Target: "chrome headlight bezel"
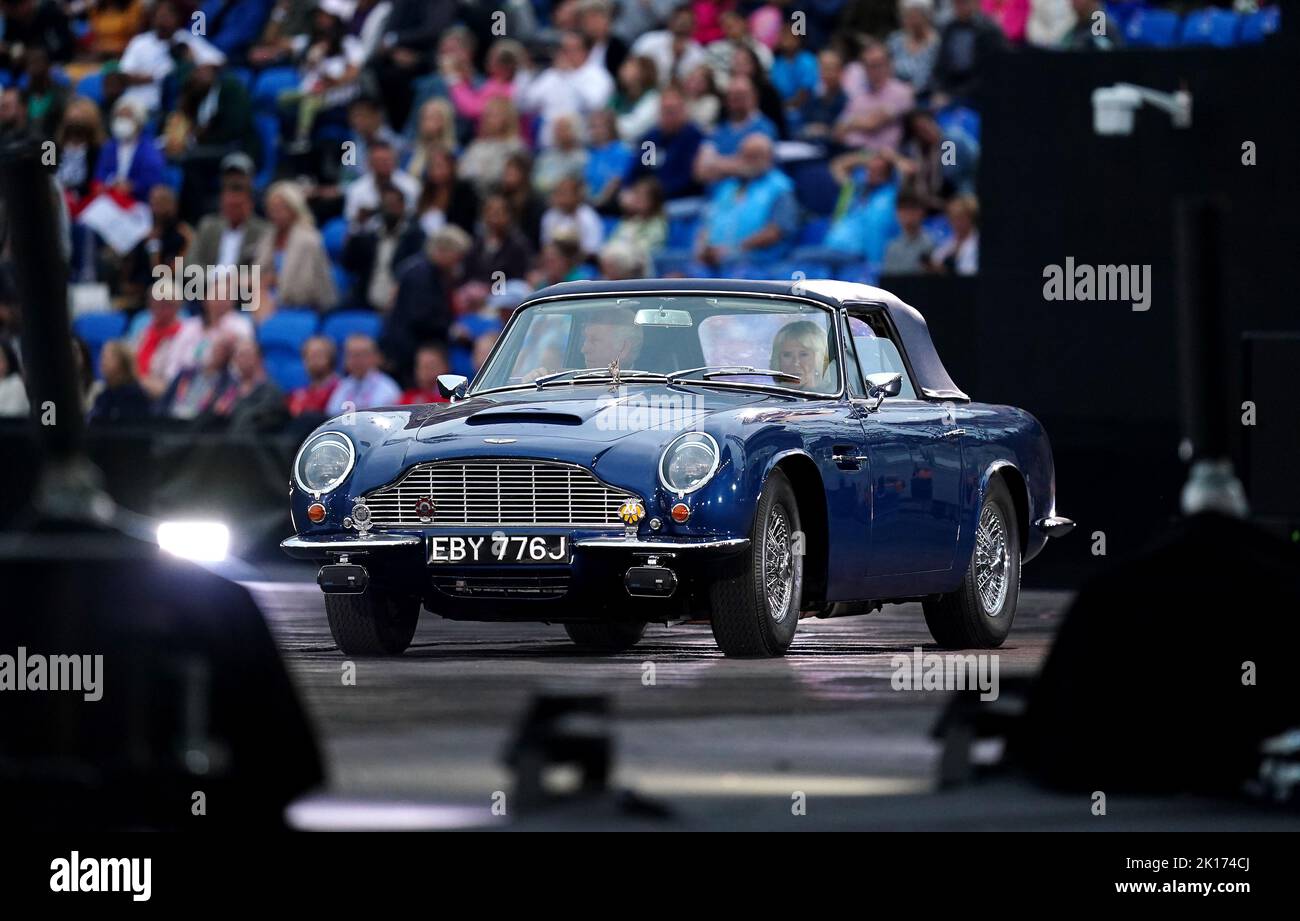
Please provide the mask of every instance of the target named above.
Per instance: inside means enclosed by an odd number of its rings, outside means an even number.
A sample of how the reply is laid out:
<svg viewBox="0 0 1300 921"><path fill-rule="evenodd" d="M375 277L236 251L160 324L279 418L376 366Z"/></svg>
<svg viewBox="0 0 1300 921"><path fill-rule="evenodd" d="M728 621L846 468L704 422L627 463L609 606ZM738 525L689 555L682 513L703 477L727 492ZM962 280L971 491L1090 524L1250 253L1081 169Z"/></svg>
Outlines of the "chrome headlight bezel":
<svg viewBox="0 0 1300 921"><path fill-rule="evenodd" d="M293 476L295 484L302 491L315 496L326 495L339 487L347 478L355 467L356 455L355 448L350 438L342 432L334 431L326 431L310 437L301 447L295 458L293 468ZM347 453L347 463L343 472L319 488L309 485L304 479L302 466L305 459L309 458L311 452L327 443L343 445Z"/></svg>
<svg viewBox="0 0 1300 921"><path fill-rule="evenodd" d="M696 431L682 433L667 445L661 455L658 465L658 478L661 485L672 494L682 496L695 492L707 485L716 473L720 465L721 459L720 446L714 437L705 432ZM704 445L712 452L712 460L707 473L688 488L682 488L670 482L667 472L674 455L688 442L692 445Z"/></svg>

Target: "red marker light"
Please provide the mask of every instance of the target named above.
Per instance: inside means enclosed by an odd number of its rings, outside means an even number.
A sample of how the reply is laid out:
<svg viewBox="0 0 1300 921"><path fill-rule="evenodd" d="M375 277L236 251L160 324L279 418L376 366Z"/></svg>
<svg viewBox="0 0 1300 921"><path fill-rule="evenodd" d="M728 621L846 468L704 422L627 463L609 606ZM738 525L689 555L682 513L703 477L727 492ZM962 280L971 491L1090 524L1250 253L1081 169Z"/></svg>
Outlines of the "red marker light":
<svg viewBox="0 0 1300 921"><path fill-rule="evenodd" d="M326 510L322 503L317 502L310 505L307 510L307 516L312 523L321 523L326 518Z"/></svg>
<svg viewBox="0 0 1300 921"><path fill-rule="evenodd" d="M684 523L689 519L691 512L689 507L684 503L676 503L671 510L671 516L676 523Z"/></svg>

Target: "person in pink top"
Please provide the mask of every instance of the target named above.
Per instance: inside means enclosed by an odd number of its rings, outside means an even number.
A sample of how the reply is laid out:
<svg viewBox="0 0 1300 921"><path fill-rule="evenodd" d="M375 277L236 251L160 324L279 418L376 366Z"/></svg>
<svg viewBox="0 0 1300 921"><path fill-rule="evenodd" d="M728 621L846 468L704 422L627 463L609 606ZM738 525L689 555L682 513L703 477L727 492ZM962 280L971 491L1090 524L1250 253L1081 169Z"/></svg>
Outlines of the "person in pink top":
<svg viewBox="0 0 1300 921"><path fill-rule="evenodd" d="M1025 40L1027 22L1030 10L1030 0L981 0L982 12L999 26L1010 43L1022 44Z"/></svg>
<svg viewBox="0 0 1300 921"><path fill-rule="evenodd" d="M501 39L492 45L488 52L486 64L486 78L475 85L468 59L456 58L454 62L456 66L448 70L444 75L449 85L449 95L459 115L476 123L481 116L489 100L496 98L513 100L518 76L526 61L526 53L519 43L511 39Z"/></svg>
<svg viewBox="0 0 1300 921"><path fill-rule="evenodd" d="M903 138L902 116L914 106L914 92L910 86L894 76L890 52L883 43L875 40L868 40L861 55L866 78L863 84L845 88L850 98L834 128L834 139L846 146L896 150Z"/></svg>

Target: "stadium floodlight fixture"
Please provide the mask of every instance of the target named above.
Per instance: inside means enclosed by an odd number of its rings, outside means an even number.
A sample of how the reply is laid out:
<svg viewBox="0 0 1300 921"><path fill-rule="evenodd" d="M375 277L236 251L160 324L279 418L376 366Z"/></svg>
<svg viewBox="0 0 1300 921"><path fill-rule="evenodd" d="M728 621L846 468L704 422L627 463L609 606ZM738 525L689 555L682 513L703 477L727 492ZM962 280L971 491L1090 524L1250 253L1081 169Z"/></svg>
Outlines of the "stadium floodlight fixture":
<svg viewBox="0 0 1300 921"><path fill-rule="evenodd" d="M1099 87L1092 92L1094 130L1099 136L1115 135L1126 136L1132 134L1136 112L1145 102L1168 113L1175 128L1189 128L1192 120L1192 96L1185 88L1169 93L1127 83L1118 83L1109 87Z"/></svg>

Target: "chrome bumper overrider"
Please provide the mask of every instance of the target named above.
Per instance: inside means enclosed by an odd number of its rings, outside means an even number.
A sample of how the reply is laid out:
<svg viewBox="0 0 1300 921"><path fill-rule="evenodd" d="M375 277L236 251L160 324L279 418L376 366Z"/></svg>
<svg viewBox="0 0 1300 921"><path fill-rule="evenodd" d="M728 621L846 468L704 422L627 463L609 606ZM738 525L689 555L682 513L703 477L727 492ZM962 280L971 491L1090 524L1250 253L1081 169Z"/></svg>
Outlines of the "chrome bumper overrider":
<svg viewBox="0 0 1300 921"><path fill-rule="evenodd" d="M1061 537L1071 532L1077 524L1072 519L1056 516L1039 519L1033 525L1049 537Z"/></svg>

